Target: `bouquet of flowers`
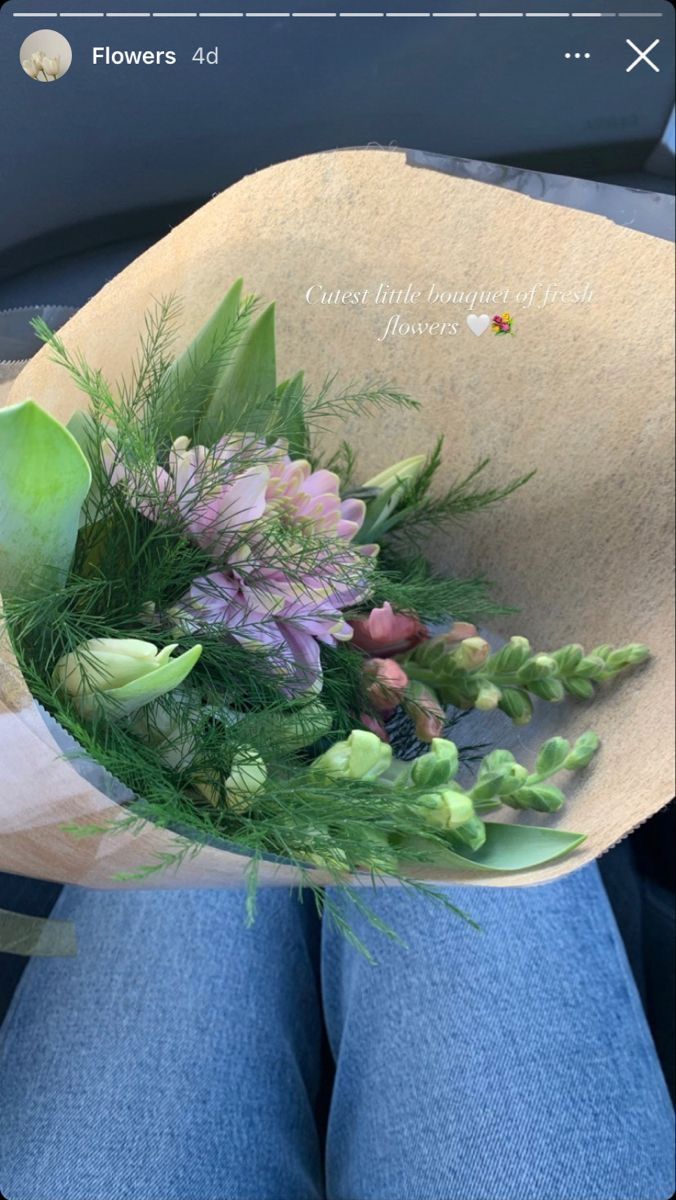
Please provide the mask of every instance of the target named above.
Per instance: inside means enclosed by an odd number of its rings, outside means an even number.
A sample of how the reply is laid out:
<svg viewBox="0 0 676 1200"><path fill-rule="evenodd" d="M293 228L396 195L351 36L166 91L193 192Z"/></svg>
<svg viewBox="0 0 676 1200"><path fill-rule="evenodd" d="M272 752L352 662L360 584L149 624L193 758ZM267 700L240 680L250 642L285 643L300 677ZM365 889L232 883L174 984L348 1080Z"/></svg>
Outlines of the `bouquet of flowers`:
<svg viewBox="0 0 676 1200"><path fill-rule="evenodd" d="M325 886L330 881L365 911L364 884L390 879L451 901L422 878L450 865L466 871L521 870L574 850L585 837L543 824L491 821L490 814L507 809L548 815L563 807L566 773L587 769L600 744L592 730L574 740L550 736L529 765L490 743L462 745L463 715L499 709L518 726L530 722L535 704L592 700L596 690L649 655L644 645L534 647L521 635L493 648L476 626L500 611L483 580L440 577L420 551L425 532L505 500L530 479L529 473L494 488L483 484L487 460L454 483L443 479L443 440L365 480L355 477L356 455L346 440L327 458L320 447L326 420L398 406L414 411L418 403L384 381L342 388L334 377L312 395L301 371L280 383L276 376L274 305L262 309L237 280L190 346L177 357L172 350L178 303L167 299L150 312L130 379L116 388L38 319L35 329L89 400L65 427L29 399L0 411L0 585L6 638L31 694L66 739L71 762L95 763L122 786L125 798L105 824L76 821L60 828L75 843L137 831L148 823L173 834L173 849L109 881L141 884L216 845L241 856L251 918L262 867L281 863L352 936Z"/></svg>

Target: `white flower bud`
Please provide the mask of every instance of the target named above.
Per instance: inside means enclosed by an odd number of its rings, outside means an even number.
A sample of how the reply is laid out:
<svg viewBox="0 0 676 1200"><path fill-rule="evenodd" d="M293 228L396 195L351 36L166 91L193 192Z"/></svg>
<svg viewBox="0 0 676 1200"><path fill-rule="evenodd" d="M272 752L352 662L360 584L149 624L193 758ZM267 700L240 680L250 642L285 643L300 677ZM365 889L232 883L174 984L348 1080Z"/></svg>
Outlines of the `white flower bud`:
<svg viewBox="0 0 676 1200"><path fill-rule="evenodd" d="M43 55L42 64L42 69L47 76L55 79L59 73L60 65L60 59L58 55L52 58Z"/></svg>
<svg viewBox="0 0 676 1200"><path fill-rule="evenodd" d="M263 788L267 779L267 771L263 758L252 748L239 750L234 756L229 774L225 782L227 801L234 801L236 805L241 803L247 806L249 801Z"/></svg>
<svg viewBox="0 0 676 1200"><path fill-rule="evenodd" d="M139 639L117 638L95 638L84 642L74 651L63 656L57 663L53 673L54 686L68 695L84 717L88 719L104 709L108 715L128 715L179 685L193 668L201 653L201 646L196 646L173 660L171 656L176 644L169 645L160 650L153 644Z"/></svg>

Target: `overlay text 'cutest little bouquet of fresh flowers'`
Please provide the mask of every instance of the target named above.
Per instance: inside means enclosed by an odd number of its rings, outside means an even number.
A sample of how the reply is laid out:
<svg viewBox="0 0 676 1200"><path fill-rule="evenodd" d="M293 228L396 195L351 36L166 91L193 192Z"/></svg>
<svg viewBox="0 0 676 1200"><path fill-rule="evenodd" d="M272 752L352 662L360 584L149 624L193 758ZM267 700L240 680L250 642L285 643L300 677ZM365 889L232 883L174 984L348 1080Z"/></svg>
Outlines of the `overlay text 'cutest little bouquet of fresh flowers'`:
<svg viewBox="0 0 676 1200"><path fill-rule="evenodd" d="M130 380L116 389L40 322L35 329L90 400L65 428L30 400L0 411L0 589L5 627L24 678L36 700L75 738L83 755L107 768L133 795L105 836L149 822L176 831L176 853L143 866L137 876L171 870L206 844L226 844L246 857L251 912L260 862L277 858L293 866L322 909L344 922L324 886L328 879L365 909L363 883L388 877L429 892L415 868L449 862L468 870L513 870L546 862L574 848L584 837L551 826L490 821L489 814L503 806L549 814L563 806L565 796L551 777L587 767L599 745L591 730L572 744L558 736L543 743L530 769L491 745L458 748L451 736L466 712L500 709L516 724L527 724L538 701L591 700L597 685L648 656L645 646L569 645L544 652L517 635L493 652L474 624L498 612L483 581L439 577L419 550L426 531L506 499L528 475L496 488L481 487L485 461L458 483L437 487L443 443L359 481L352 447L344 441L330 458L321 457L321 434L327 421L396 404L414 412L418 404L385 384L341 391L331 379L312 396L301 373L280 383L276 379L273 305L260 312L237 281L190 347L177 358L171 353L176 304L163 302L149 317ZM101 826L73 825L73 839L101 833Z"/></svg>

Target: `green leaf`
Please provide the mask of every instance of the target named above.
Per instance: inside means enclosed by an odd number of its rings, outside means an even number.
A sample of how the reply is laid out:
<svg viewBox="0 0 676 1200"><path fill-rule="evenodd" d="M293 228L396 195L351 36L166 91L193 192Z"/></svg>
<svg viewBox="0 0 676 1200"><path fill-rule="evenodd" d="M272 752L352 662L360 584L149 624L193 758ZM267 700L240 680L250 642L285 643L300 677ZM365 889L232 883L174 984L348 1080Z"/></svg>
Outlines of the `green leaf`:
<svg viewBox="0 0 676 1200"><path fill-rule="evenodd" d="M223 352L238 315L243 284L241 277L231 287L219 306L181 356L175 360L164 376L163 387L168 410L171 415L171 431L173 439L182 436L193 437L203 411L213 395L219 376L224 371ZM184 406L177 404L180 398Z"/></svg>
<svg viewBox="0 0 676 1200"><path fill-rule="evenodd" d="M304 381L304 373L301 371L289 380L283 382L276 388L275 405L277 411L274 418L275 435L287 438L290 458L307 458L310 453L309 435L304 413L303 401L305 392Z"/></svg>
<svg viewBox="0 0 676 1200"><path fill-rule="evenodd" d="M213 394L200 423L196 440L203 445L212 445L226 432L235 430L251 433L264 433L270 416L271 404L276 388L275 307L272 303L251 326L230 361L219 373L214 386Z"/></svg>
<svg viewBox="0 0 676 1200"><path fill-rule="evenodd" d="M97 467L100 453L96 425L90 413L84 410L76 410L65 426L77 443L85 457L91 469ZM80 514L79 524L81 528L92 523L95 519L101 504L101 493L95 470L92 470L92 482L87 497ZM109 426L112 435L113 427Z"/></svg>
<svg viewBox="0 0 676 1200"><path fill-rule="evenodd" d="M554 737L542 744L538 752L536 760L536 773L543 777L550 775L562 767L566 758L570 751L570 743L562 737Z"/></svg>
<svg viewBox="0 0 676 1200"><path fill-rule="evenodd" d="M7 597L26 595L35 587L59 587L65 583L76 542L80 512L91 484L91 471L76 441L60 422L30 400L0 411L0 592Z"/></svg>
<svg viewBox="0 0 676 1200"><path fill-rule="evenodd" d="M411 843L407 843L418 851L425 849L434 865L456 869L487 871L516 871L529 869L557 859L575 849L585 841L587 835L544 827L486 822L486 841L480 849L473 851L466 847L454 849L446 848L425 839L415 839L415 848ZM405 859L406 845L401 850L401 857Z"/></svg>

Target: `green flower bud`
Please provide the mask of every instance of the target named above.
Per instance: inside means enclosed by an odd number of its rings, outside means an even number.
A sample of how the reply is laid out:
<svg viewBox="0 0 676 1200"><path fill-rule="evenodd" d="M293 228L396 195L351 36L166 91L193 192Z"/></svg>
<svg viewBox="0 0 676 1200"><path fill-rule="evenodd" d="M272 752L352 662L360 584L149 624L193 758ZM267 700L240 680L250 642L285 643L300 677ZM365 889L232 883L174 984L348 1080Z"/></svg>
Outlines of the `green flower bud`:
<svg viewBox="0 0 676 1200"><path fill-rule="evenodd" d="M557 671L557 664L555 660L551 655L540 653L532 657L521 667L517 673L517 678L520 683L529 685L533 682L545 679L555 675Z"/></svg>
<svg viewBox="0 0 676 1200"><path fill-rule="evenodd" d="M448 654L449 648L447 643L444 639L442 634L438 636L424 641L412 651L411 657L418 663L427 669L434 670L442 665Z"/></svg>
<svg viewBox="0 0 676 1200"><path fill-rule="evenodd" d="M531 649L529 641L523 637L514 636L495 654L488 661L491 675L509 674L519 670L531 654Z"/></svg>
<svg viewBox="0 0 676 1200"><path fill-rule="evenodd" d="M552 813L558 811L564 804L565 798L560 789L551 785L538 784L524 787L512 795L504 797L504 803L509 806L520 809L529 809L540 812Z"/></svg>
<svg viewBox="0 0 676 1200"><path fill-rule="evenodd" d="M416 801L413 806L423 817L425 824L447 830L454 829L471 819L474 814L474 808L471 797L467 793L453 789L445 789L419 798L422 803L419 810Z"/></svg>
<svg viewBox="0 0 676 1200"><path fill-rule="evenodd" d="M515 762L514 755L508 750L499 748L492 751L484 757L479 767L478 778L480 779L485 775L489 773L498 771Z"/></svg>
<svg viewBox="0 0 676 1200"><path fill-rule="evenodd" d="M229 774L225 781L226 796L228 801L241 802L247 804L264 786L267 779L267 769L261 756L252 748L240 748L233 757Z"/></svg>
<svg viewBox="0 0 676 1200"><path fill-rule="evenodd" d="M416 786L429 787L439 786L448 783L457 772L459 761L457 748L454 743L445 739L433 738L430 751L416 759L411 768L411 780Z"/></svg>
<svg viewBox="0 0 676 1200"><path fill-rule="evenodd" d="M479 684L478 692L473 706L480 711L489 711L497 707L501 698L501 690L495 685L489 682Z"/></svg>
<svg viewBox="0 0 676 1200"><path fill-rule="evenodd" d="M353 779L374 780L390 767L392 756L392 748L371 732L360 730L354 730L345 741L337 742L314 761L310 770L326 774L333 779L348 778Z"/></svg>
<svg viewBox="0 0 676 1200"><path fill-rule="evenodd" d="M605 662L608 656L613 650L613 646L610 644L602 644L591 650L591 656L600 658Z"/></svg>
<svg viewBox="0 0 676 1200"><path fill-rule="evenodd" d="M375 489L379 491L396 489L400 483L417 479L424 468L426 461L426 455L416 455L400 461L388 467L368 480L362 485L364 489Z"/></svg>
<svg viewBox="0 0 676 1200"><path fill-rule="evenodd" d="M501 786L508 773L510 766L515 764L506 764L494 770L488 770L483 773L471 790L471 795L474 800L478 801L492 799L498 795Z"/></svg>
<svg viewBox="0 0 676 1200"><path fill-rule="evenodd" d="M580 679L599 679L606 668L605 660L597 655L588 655L581 658L576 667L574 673L574 677Z"/></svg>
<svg viewBox="0 0 676 1200"><path fill-rule="evenodd" d="M526 692L516 688L503 688L498 707L509 716L516 725L525 725L531 720L533 713L533 704Z"/></svg>
<svg viewBox="0 0 676 1200"><path fill-rule="evenodd" d="M477 782L470 792L472 799L478 801L487 800L506 796L515 792L525 784L528 777L527 769L513 760L500 763L493 769L481 769ZM495 756L501 752L493 752Z"/></svg>
<svg viewBox="0 0 676 1200"><path fill-rule="evenodd" d="M476 670L485 663L490 651L489 643L483 638L476 636L467 638L460 642L448 657L457 667L464 671L472 671Z"/></svg>
<svg viewBox="0 0 676 1200"><path fill-rule="evenodd" d="M385 526L390 515L405 498L411 486L423 471L427 460L425 455L416 455L392 465L370 479L363 486L363 490L376 492L375 497L367 502L365 518L362 528L370 539Z"/></svg>
<svg viewBox="0 0 676 1200"><path fill-rule="evenodd" d="M579 679L575 677L568 677L565 681L564 685L567 692L574 697L581 700L587 700L593 698L594 694L594 687L591 681L587 679Z"/></svg>
<svg viewBox="0 0 676 1200"><path fill-rule="evenodd" d="M649 657L650 651L648 647L642 644L630 644L612 651L606 658L606 670L616 672L631 665L635 665L644 661Z"/></svg>
<svg viewBox="0 0 676 1200"><path fill-rule="evenodd" d="M538 681L534 681L529 684L529 690L535 695L541 699L551 702L558 702L564 699L565 695L565 689L563 683L559 679L553 678L545 678Z"/></svg>
<svg viewBox="0 0 676 1200"><path fill-rule="evenodd" d="M486 826L482 819L476 815L474 815L462 825L453 829L452 836L454 840L458 840L471 849L476 851L482 847L486 840Z"/></svg>
<svg viewBox="0 0 676 1200"><path fill-rule="evenodd" d="M471 821L474 814L474 808L471 797L467 796L467 792L457 792L451 788L447 788L442 794L445 813L445 829L455 829L467 821Z"/></svg>
<svg viewBox="0 0 676 1200"><path fill-rule="evenodd" d="M583 647L579 644L569 644L554 652L552 656L555 660L561 674L567 674L573 671L582 658L584 653Z"/></svg>
<svg viewBox="0 0 676 1200"><path fill-rule="evenodd" d="M600 739L594 731L587 731L576 740L571 751L567 756L563 765L568 770L577 770L587 766L597 751L600 745Z"/></svg>
<svg viewBox="0 0 676 1200"><path fill-rule="evenodd" d="M505 766L503 776L496 794L501 798L507 797L522 788L528 778L528 772L526 768L515 762Z"/></svg>
<svg viewBox="0 0 676 1200"><path fill-rule="evenodd" d="M546 741L540 748L536 760L536 772L540 775L545 776L550 775L562 768L571 748L568 741L561 737L554 737Z"/></svg>
<svg viewBox="0 0 676 1200"><path fill-rule="evenodd" d="M268 720L270 730L275 733L280 744L285 750L296 751L311 745L331 731L333 722L332 714L318 699L300 706L295 712L270 714Z"/></svg>

